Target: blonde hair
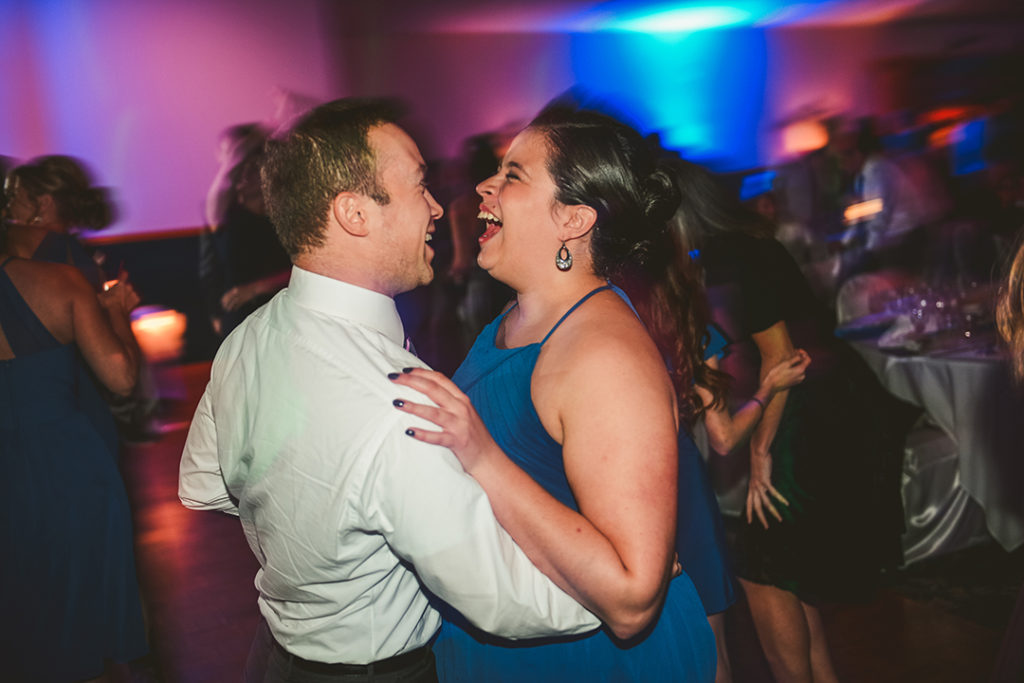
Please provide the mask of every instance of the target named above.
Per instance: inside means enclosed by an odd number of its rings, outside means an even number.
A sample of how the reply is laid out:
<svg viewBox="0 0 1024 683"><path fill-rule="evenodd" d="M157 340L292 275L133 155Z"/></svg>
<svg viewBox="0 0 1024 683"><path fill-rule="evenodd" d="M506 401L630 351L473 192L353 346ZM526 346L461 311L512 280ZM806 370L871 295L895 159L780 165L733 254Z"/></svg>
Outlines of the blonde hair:
<svg viewBox="0 0 1024 683"><path fill-rule="evenodd" d="M1024 379L1024 240L1022 240L1009 267L1007 276L1000 287L996 309L996 318L998 330L1009 346L1011 354L1011 363L1015 376L1019 379Z"/></svg>

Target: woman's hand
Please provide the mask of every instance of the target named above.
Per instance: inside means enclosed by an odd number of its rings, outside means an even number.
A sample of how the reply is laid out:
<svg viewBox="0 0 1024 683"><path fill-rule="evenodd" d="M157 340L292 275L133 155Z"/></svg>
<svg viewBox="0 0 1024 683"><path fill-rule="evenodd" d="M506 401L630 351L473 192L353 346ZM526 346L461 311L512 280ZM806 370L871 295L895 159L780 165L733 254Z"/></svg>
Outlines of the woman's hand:
<svg viewBox="0 0 1024 683"><path fill-rule="evenodd" d="M769 391L770 396L774 396L774 394L794 386L804 381L806 370L811 361L809 354L802 349L797 349L793 355L772 367L761 382L761 386Z"/></svg>
<svg viewBox="0 0 1024 683"><path fill-rule="evenodd" d="M449 379L439 372L418 368L407 368L401 373L394 373L389 376L395 383L410 387L429 397L437 406L424 405L398 399L395 403L397 408L432 422L440 428L440 432L417 429L406 431L410 436L424 442L442 446L451 450L470 474L488 456L501 452L467 396Z"/></svg>
<svg viewBox="0 0 1024 683"><path fill-rule="evenodd" d="M140 302L140 298L132 285L127 278L127 274L122 272L116 282L97 295L101 306L109 312L115 312L127 316Z"/></svg>
<svg viewBox="0 0 1024 683"><path fill-rule="evenodd" d="M774 487L771 482L772 458L770 453L759 454L752 450L750 460L750 473L746 505L746 518L748 523L752 523L755 514L764 528L768 529L768 522L765 513L765 509L779 522L784 521L772 502L773 497L781 504L788 506L788 502Z"/></svg>

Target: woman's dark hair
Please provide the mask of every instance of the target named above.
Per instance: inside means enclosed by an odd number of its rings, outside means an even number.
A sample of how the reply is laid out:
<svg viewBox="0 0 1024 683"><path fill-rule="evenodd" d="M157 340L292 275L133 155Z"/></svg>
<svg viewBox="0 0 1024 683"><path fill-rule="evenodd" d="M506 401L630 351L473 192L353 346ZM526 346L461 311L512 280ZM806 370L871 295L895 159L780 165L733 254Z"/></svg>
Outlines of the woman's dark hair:
<svg viewBox="0 0 1024 683"><path fill-rule="evenodd" d="M701 284L677 257L668 225L680 202L680 195L673 178L661 158L660 151L647 143L637 131L601 113L559 106L545 109L528 127L544 135L549 150L547 168L556 185L556 200L567 205L582 204L595 209L597 217L591 238L591 255L595 274L615 281L628 293L658 347L669 362L682 416L689 421L696 418L704 408L693 386L704 374L703 352L706 346L707 306Z"/></svg>
<svg viewBox="0 0 1024 683"><path fill-rule="evenodd" d="M684 199L670 222L674 239L678 245L688 253L700 249L708 239L717 233L739 232L760 238L771 238L776 228L770 220L747 207L727 192L709 171L700 166L677 157L671 157L666 162Z"/></svg>
<svg viewBox="0 0 1024 683"><path fill-rule="evenodd" d="M106 188L93 186L91 176L82 163L72 157L61 155L48 155L35 158L11 171L8 177L8 186L16 185L24 189L30 200L35 201L47 194L53 198L59 219L64 225L99 230L108 226L113 222L115 215L109 192Z"/></svg>

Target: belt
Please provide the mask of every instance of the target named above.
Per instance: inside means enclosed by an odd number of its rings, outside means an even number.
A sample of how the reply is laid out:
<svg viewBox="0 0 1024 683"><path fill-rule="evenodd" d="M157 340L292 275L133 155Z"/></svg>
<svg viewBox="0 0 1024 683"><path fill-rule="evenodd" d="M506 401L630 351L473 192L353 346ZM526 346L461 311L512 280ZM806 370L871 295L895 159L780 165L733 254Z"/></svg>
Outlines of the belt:
<svg viewBox="0 0 1024 683"><path fill-rule="evenodd" d="M306 660L285 650L280 644L273 640L274 648L297 669L305 672L330 675L368 675L393 673L414 665L430 656L431 650L429 645L381 660L363 665L340 663L329 663Z"/></svg>

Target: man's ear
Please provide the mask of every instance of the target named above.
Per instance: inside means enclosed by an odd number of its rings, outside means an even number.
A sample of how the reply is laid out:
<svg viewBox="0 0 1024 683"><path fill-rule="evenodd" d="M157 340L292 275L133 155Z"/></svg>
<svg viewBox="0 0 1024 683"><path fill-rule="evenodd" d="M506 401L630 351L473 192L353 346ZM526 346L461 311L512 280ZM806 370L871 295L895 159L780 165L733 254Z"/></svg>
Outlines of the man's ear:
<svg viewBox="0 0 1024 683"><path fill-rule="evenodd" d="M585 235L591 231L595 225L597 216L596 212L591 206L582 205L570 205L562 207L562 224L558 237L564 241L576 239Z"/></svg>
<svg viewBox="0 0 1024 683"><path fill-rule="evenodd" d="M332 215L340 226L347 232L355 236L362 237L367 235L369 231L367 207L366 202L370 199L362 195L351 192L340 192L334 199L331 204Z"/></svg>

